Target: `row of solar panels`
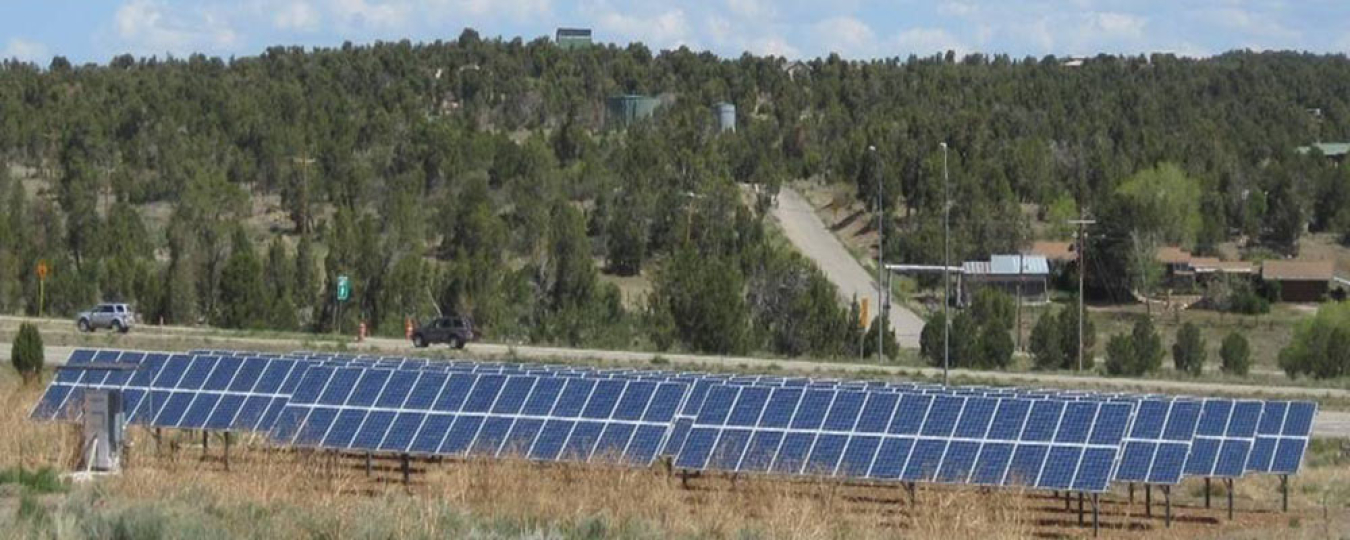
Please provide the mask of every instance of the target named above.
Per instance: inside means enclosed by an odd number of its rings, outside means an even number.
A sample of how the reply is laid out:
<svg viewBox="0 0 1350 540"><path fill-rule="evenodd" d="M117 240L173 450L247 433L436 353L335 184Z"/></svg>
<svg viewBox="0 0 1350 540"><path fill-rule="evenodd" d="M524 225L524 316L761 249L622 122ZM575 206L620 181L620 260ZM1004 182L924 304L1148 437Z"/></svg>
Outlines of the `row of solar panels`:
<svg viewBox="0 0 1350 540"><path fill-rule="evenodd" d="M1315 403L1177 399L1079 392L1055 394L1044 391L767 377L756 377L397 358L372 358L299 353L284 355L206 351L193 355L77 350L34 410L34 419L70 420L83 388L115 388L123 391L130 422L151 426L267 432L279 444L341 449L461 455L519 454L542 460L610 461L646 465L657 455L672 455L683 468L1007 485L1099 491L1111 480L1174 484L1184 475L1237 476L1247 472L1295 473L1301 461L1315 408ZM880 432L875 423L888 410L897 419ZM130 366L137 369L77 369L83 364ZM729 394L738 413L718 415ZM787 401L793 399L790 424L780 425ZM1026 433L1008 431L1017 417L1023 419ZM762 407L753 424L748 414Z"/></svg>

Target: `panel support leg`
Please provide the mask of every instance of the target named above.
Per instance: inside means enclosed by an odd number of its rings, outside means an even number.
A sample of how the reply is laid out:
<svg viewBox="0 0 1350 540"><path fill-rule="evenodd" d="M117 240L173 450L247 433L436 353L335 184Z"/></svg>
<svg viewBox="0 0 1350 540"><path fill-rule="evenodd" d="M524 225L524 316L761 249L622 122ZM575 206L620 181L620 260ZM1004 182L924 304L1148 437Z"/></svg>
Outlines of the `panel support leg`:
<svg viewBox="0 0 1350 540"><path fill-rule="evenodd" d="M1170 528L1172 520L1172 516L1170 496L1170 486L1162 486L1162 488L1165 500L1165 523L1166 527Z"/></svg>
<svg viewBox="0 0 1350 540"><path fill-rule="evenodd" d="M1128 484L1129 502L1132 506L1135 501L1135 485L1132 481Z"/></svg>
<svg viewBox="0 0 1350 540"><path fill-rule="evenodd" d="M1151 493L1151 484L1144 484L1145 490L1145 509L1146 517L1152 518Z"/></svg>
<svg viewBox="0 0 1350 540"><path fill-rule="evenodd" d="M372 452L367 452L365 456L365 473L368 478L372 476L373 463Z"/></svg>
<svg viewBox="0 0 1350 540"><path fill-rule="evenodd" d="M408 454L401 454L401 466L404 486L410 485L410 459Z"/></svg>
<svg viewBox="0 0 1350 540"><path fill-rule="evenodd" d="M1083 527L1085 518L1084 509L1084 495L1081 491L1078 494L1078 515L1079 525Z"/></svg>
<svg viewBox="0 0 1350 540"><path fill-rule="evenodd" d="M1093 536L1096 537L1099 535L1099 504L1100 506L1099 494L1095 493L1092 496L1092 512L1093 532Z"/></svg>
<svg viewBox="0 0 1350 540"><path fill-rule="evenodd" d="M1288 475L1280 475L1281 482L1282 504L1282 511L1287 514L1288 510Z"/></svg>
<svg viewBox="0 0 1350 540"><path fill-rule="evenodd" d="M1064 497L1065 509L1067 511L1071 511L1072 507L1071 497L1071 493L1067 491L1063 492Z"/></svg>
<svg viewBox="0 0 1350 540"><path fill-rule="evenodd" d="M1228 518L1230 521L1234 519L1233 490L1234 484L1233 479L1230 478L1225 480L1227 494L1228 510Z"/></svg>
<svg viewBox="0 0 1350 540"><path fill-rule="evenodd" d="M909 493L910 497L910 503L911 507L915 507L917 503L917 499L916 490L917 490L915 482L909 482L907 485L907 489Z"/></svg>
<svg viewBox="0 0 1350 540"><path fill-rule="evenodd" d="M202 430L202 437L203 459L207 456L209 448L209 434L206 430Z"/></svg>
<svg viewBox="0 0 1350 540"><path fill-rule="evenodd" d="M154 436L156 449L156 458L160 457L162 438L162 428L156 427L154 432Z"/></svg>
<svg viewBox="0 0 1350 540"><path fill-rule="evenodd" d="M689 476L689 471L684 469L680 469L679 475L681 480L681 486L684 490L689 488L688 482Z"/></svg>
<svg viewBox="0 0 1350 540"><path fill-rule="evenodd" d="M230 457L231 435L228 431L223 434L224 440L224 455L223 453L224 461L224 468L226 472L230 472Z"/></svg>
<svg viewBox="0 0 1350 540"><path fill-rule="evenodd" d="M1206 509L1211 509L1211 480L1208 476L1204 480L1204 504Z"/></svg>

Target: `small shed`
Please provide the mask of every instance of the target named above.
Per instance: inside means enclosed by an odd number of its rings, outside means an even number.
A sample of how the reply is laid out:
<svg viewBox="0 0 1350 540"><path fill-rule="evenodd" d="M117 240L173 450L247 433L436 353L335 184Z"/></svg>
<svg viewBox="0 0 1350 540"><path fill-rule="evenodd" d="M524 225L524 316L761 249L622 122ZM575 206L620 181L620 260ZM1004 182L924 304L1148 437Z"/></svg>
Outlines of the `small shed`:
<svg viewBox="0 0 1350 540"><path fill-rule="evenodd" d="M1039 303L1048 302L1048 290L1049 268L1046 256L1015 254L1013 255L992 255L989 261L966 261L962 267L962 298L969 301L980 287L996 287L1012 296Z"/></svg>
<svg viewBox="0 0 1350 540"><path fill-rule="evenodd" d="M587 28L557 28L555 36L555 42L559 48L568 50L588 47L592 45L592 31Z"/></svg>
<svg viewBox="0 0 1350 540"><path fill-rule="evenodd" d="M1334 275L1334 263L1328 260L1268 260L1263 263L1261 269L1261 279L1269 284L1279 284L1280 300L1288 302L1317 302L1322 300L1328 292Z"/></svg>

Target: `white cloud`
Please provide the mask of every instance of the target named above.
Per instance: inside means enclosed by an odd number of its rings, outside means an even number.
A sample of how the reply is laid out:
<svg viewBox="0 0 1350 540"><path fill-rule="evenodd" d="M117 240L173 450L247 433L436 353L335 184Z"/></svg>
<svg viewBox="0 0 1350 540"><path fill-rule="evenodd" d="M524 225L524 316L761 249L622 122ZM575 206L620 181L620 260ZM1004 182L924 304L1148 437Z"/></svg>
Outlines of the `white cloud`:
<svg viewBox="0 0 1350 540"><path fill-rule="evenodd" d="M949 32L940 28L912 28L899 32L892 41L893 45L901 55L911 53L921 56L937 53L944 53L949 50L955 51L958 55L970 49Z"/></svg>
<svg viewBox="0 0 1350 540"><path fill-rule="evenodd" d="M812 33L816 40L822 47L824 53L838 53L842 56L853 58L870 57L875 55L877 47L876 34L867 24L858 19L847 16L838 16L823 20L812 26Z"/></svg>
<svg viewBox="0 0 1350 540"><path fill-rule="evenodd" d="M1090 26L1093 30L1101 33L1107 37L1140 38L1148 21L1141 16L1115 12L1097 12L1088 15Z"/></svg>
<svg viewBox="0 0 1350 540"><path fill-rule="evenodd" d="M367 0L333 0L330 4L329 8L340 22L345 25L361 28L396 29L404 26L409 20L411 5L405 2L399 1Z"/></svg>
<svg viewBox="0 0 1350 540"><path fill-rule="evenodd" d="M615 11L608 11L599 17L597 26L602 31L629 42L642 42L652 49L674 48L683 45L693 46L687 16L682 9L676 8L648 16L628 15Z"/></svg>
<svg viewBox="0 0 1350 540"><path fill-rule="evenodd" d="M937 9L938 13L949 16L962 17L968 17L976 14L979 9L978 6L968 2L960 1L945 1L938 4Z"/></svg>
<svg viewBox="0 0 1350 540"><path fill-rule="evenodd" d="M51 56L47 47L40 43L16 37L9 39L3 50L0 50L0 59L17 59L21 61L30 62L37 64L42 65L50 60Z"/></svg>
<svg viewBox="0 0 1350 540"><path fill-rule="evenodd" d="M304 0L299 0L279 6L274 6L273 24L277 29L297 31L313 32L319 29L320 16L317 10L308 2Z"/></svg>
<svg viewBox="0 0 1350 540"><path fill-rule="evenodd" d="M796 59L802 56L800 51L781 37L764 37L753 40L747 50L753 54L764 56L779 56L790 59Z"/></svg>
<svg viewBox="0 0 1350 540"><path fill-rule="evenodd" d="M729 12L743 19L763 21L777 16L777 11L772 3L767 3L761 0L726 0L727 7Z"/></svg>
<svg viewBox="0 0 1350 540"><path fill-rule="evenodd" d="M154 0L130 0L116 10L113 23L117 36L136 52L144 54L168 53L185 54L196 52L214 52L229 49L239 43L239 37L224 16L203 7L198 7L187 12L173 11L166 3Z"/></svg>

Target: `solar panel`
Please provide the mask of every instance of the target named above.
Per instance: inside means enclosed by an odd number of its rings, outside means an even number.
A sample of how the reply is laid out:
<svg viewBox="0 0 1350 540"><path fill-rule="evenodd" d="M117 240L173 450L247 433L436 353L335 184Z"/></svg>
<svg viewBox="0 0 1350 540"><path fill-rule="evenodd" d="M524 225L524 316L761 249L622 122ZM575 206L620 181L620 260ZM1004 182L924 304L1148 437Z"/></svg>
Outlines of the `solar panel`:
<svg viewBox="0 0 1350 540"><path fill-rule="evenodd" d="M349 367L310 368L270 434L275 443L307 447L405 453L427 455L519 457L543 461L601 462L641 466L649 465L667 436L686 387L685 383L521 375L443 373L421 370L390 370Z"/></svg>
<svg viewBox="0 0 1350 540"><path fill-rule="evenodd" d="M1184 470L1186 476L1234 478L1242 476L1245 471L1249 453L1254 445L1256 429L1262 412L1262 402L1252 400L1206 399L1203 404L1196 432Z"/></svg>
<svg viewBox="0 0 1350 540"><path fill-rule="evenodd" d="M1125 437L1120 462L1115 475L1115 481L1173 485L1180 482L1199 418L1201 407L1200 402L1185 400L1160 400L1152 399L1139 401L1129 433Z"/></svg>
<svg viewBox="0 0 1350 540"><path fill-rule="evenodd" d="M1131 410L1130 404L949 396L874 391L718 386L711 388L703 406L674 462L681 469L842 477L919 482L963 483L994 486L1017 485L1096 492L1106 490Z"/></svg>
<svg viewBox="0 0 1350 540"><path fill-rule="evenodd" d="M1296 474L1301 465L1311 433L1312 422L1317 410L1316 402L1298 401L1269 401L1264 403L1253 446L1244 469L1248 472L1272 474Z"/></svg>

